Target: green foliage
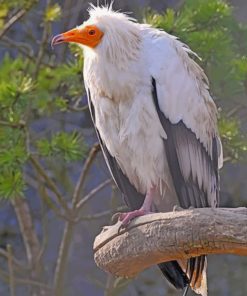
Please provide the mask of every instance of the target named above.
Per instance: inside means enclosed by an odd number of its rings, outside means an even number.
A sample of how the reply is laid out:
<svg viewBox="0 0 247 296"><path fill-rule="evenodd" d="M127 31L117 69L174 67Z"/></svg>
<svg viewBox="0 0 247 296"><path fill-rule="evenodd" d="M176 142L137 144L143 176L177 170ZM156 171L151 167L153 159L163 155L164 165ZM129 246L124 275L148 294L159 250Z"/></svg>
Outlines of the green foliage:
<svg viewBox="0 0 247 296"><path fill-rule="evenodd" d="M5 22L4 21L7 16L8 12L8 8L4 5L2 7L1 5L0 12L0 29L3 27Z"/></svg>
<svg viewBox="0 0 247 296"><path fill-rule="evenodd" d="M17 170L13 171L7 170L9 171L4 171L0 176L0 197L3 198L13 198L22 196L23 192L25 188L25 184L23 178L22 172Z"/></svg>
<svg viewBox="0 0 247 296"><path fill-rule="evenodd" d="M51 34L47 33L47 41L42 45L44 49L38 49L38 53L41 57L41 62L37 65L37 56L31 59L19 52L16 58L11 58L7 53L1 61L0 74L0 198L10 198L22 195L25 188L23 169L28 163L30 154L38 155L43 162L50 159L59 159L58 164L65 164L83 158L87 151L82 135L78 132L39 133L33 131L33 123L45 116L46 117L52 116L59 112L69 112L70 106L81 99L83 93L82 80L82 73L83 57L76 48L72 47L71 54L76 56L73 62L65 63L67 62L54 64L54 58L52 52L47 55L45 51ZM7 18L19 8L28 7L35 2L26 0L18 1L4 1L0 8L0 29L5 23ZM43 22L42 27L46 26L47 32L49 32L50 23L58 20L61 14L61 7L57 4L52 4L45 9L43 16Z"/></svg>
<svg viewBox="0 0 247 296"><path fill-rule="evenodd" d="M232 96L245 93L244 84L246 77L241 76L239 73L244 66L246 58L247 46L247 42L236 42L236 39L244 41L247 36L247 28L237 23L232 14L232 9L226 2L218 0L188 0L181 10L176 13L171 9L167 10L164 15L160 15L153 12L148 12L145 18L145 20L155 26L163 29L168 32L177 36L191 47L202 59L202 65L209 77L211 84L211 88L214 95L218 100L230 101ZM236 58L238 61L238 67L236 67Z"/></svg>
<svg viewBox="0 0 247 296"><path fill-rule="evenodd" d="M156 27L163 29L169 33L175 35L190 46L203 60L199 61L209 78L211 92L219 105L229 110L237 103L245 104L247 91L247 26L238 23L233 16L232 9L227 2L219 0L187 0L181 10L177 12L169 8L163 15L150 11L146 12L144 20ZM224 143L224 152L230 159L235 161L240 158L246 157L246 137L240 131L240 123L233 118L229 118L223 114L220 123L220 130Z"/></svg>
<svg viewBox="0 0 247 296"><path fill-rule="evenodd" d="M1 7L1 11L4 10L2 11L7 11L7 13L5 14L6 16L8 12L10 12L11 9L17 9L21 7L25 7L30 5L33 1L29 0L2 0L0 1Z"/></svg>
<svg viewBox="0 0 247 296"><path fill-rule="evenodd" d="M21 119L23 112L27 106L29 100L31 95L34 88L34 82L29 74L25 74L24 69L25 65L25 61L19 58L13 61L7 56L4 57L0 71L0 108L5 111L0 113L0 120L7 120L7 122L12 123L17 122Z"/></svg>
<svg viewBox="0 0 247 296"><path fill-rule="evenodd" d="M51 22L55 21L59 19L61 15L61 8L57 3L48 7L47 8L45 12L45 14L44 21L47 22Z"/></svg>
<svg viewBox="0 0 247 296"><path fill-rule="evenodd" d="M26 150L24 139L24 131L21 129L16 129L9 127L0 127L0 198L4 198L13 197L21 195L24 189L24 183L22 174L23 166L26 161L28 156Z"/></svg>
<svg viewBox="0 0 247 296"><path fill-rule="evenodd" d="M55 134L50 138L52 139L42 139L38 140L36 144L37 144L38 151L42 156L49 157L57 157L65 159L67 161L73 161L77 160L81 158L85 155L86 151L86 147L84 143L80 137L76 132L70 133L60 132L56 134Z"/></svg>
<svg viewBox="0 0 247 296"><path fill-rule="evenodd" d="M36 79L33 78L33 71L35 68L35 64L20 56L13 61L7 54L2 62L0 70L0 138L1 142L0 147L0 171L1 175L0 186L0 198L12 197L23 194L24 184L22 170L28 160L28 156L30 152L26 142L31 142L32 146L37 147L37 152L43 157L59 157L59 161L63 160L67 162L81 159L86 153L85 145L83 139L79 134L72 132L71 134L62 132L54 135L49 140L48 135L41 139L35 135L35 137L30 139L31 135L29 130L33 121L43 116L48 116L60 111L68 111L68 101L69 99L72 103L80 98L83 91L81 79L81 73L82 69L79 68L80 61L68 64L61 64L54 68L46 67L41 67ZM13 187L11 190L11 183Z"/></svg>
<svg viewBox="0 0 247 296"><path fill-rule="evenodd" d="M166 30L167 32L171 32L175 24L176 17L175 15L175 11L172 9L167 9L165 13L163 15L159 14L153 12L148 9L145 14L144 18L144 22L150 24L152 24L152 26Z"/></svg>
<svg viewBox="0 0 247 296"><path fill-rule="evenodd" d="M1 169L7 170L5 169L10 169L14 171L16 169L20 169L20 166L26 161L27 157L25 147L19 143L18 144L14 146L12 145L10 145L9 150L5 149L2 151L1 152L0 159L0 163Z"/></svg>
<svg viewBox="0 0 247 296"><path fill-rule="evenodd" d="M76 61L72 63L59 65L55 68L50 68L46 67L41 69L39 75L37 79L37 91L39 95L34 98L34 104L37 110L40 115L49 114L59 110L62 111L67 111L68 107L67 102L69 98L71 102L74 102L81 98L83 92L82 83L82 78L81 74L82 68L79 68L80 61Z"/></svg>
<svg viewBox="0 0 247 296"><path fill-rule="evenodd" d="M245 56L241 56L243 57L237 58L235 59L233 64L235 68L236 76L237 74L237 79L240 81L245 81L246 83L247 77L247 57Z"/></svg>
<svg viewBox="0 0 247 296"><path fill-rule="evenodd" d="M240 159L243 160L244 157L246 157L247 147L247 137L244 136L240 131L240 124L238 120L234 118L228 119L230 118L224 118L224 117L219 120L219 128L224 148L224 151L228 158L232 161L236 161Z"/></svg>

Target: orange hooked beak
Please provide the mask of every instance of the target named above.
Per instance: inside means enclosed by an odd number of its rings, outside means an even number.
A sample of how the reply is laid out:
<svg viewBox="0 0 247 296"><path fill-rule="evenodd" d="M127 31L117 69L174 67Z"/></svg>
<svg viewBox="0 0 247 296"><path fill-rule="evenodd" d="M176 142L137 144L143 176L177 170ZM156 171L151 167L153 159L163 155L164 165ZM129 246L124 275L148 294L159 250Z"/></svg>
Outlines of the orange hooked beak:
<svg viewBox="0 0 247 296"><path fill-rule="evenodd" d="M89 25L82 28L78 27L61 34L59 34L53 37L51 44L52 48L55 45L66 42L72 42L82 44L89 47L93 48L97 46L100 42L104 34L96 25Z"/></svg>

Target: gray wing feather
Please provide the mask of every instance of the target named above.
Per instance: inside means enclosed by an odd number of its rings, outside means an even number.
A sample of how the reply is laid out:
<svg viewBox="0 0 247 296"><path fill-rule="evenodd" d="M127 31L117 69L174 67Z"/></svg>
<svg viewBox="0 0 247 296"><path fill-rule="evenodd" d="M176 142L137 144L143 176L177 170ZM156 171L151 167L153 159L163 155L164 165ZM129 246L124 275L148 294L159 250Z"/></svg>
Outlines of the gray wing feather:
<svg viewBox="0 0 247 296"><path fill-rule="evenodd" d="M218 150L217 139L216 137L212 139L212 149L211 153L207 151L201 142L197 139L195 134L181 121L176 124L172 124L164 115L160 109L158 100L155 80L152 79L153 88L152 93L155 106L161 123L167 135L167 139L163 139L168 163L174 186L180 205L185 208L191 207L202 207L217 206L219 201L219 189L218 166Z"/></svg>
<svg viewBox="0 0 247 296"><path fill-rule="evenodd" d="M145 196L136 190L136 189L130 182L127 176L123 173L116 160L110 153L106 146L102 140L98 131L95 125L95 113L93 104L91 100L90 91L91 90L87 89L88 103L92 119L96 132L106 163L113 178L116 184L121 192L123 196L123 198L126 204L131 210L135 210L140 208L142 206Z"/></svg>
<svg viewBox="0 0 247 296"><path fill-rule="evenodd" d="M215 136L212 140L212 150L208 152L200 141L197 139L195 134L181 121L173 125L160 109L157 93L155 78L152 78L152 95L155 107L162 125L167 135L167 139L163 139L168 163L174 186L180 204L183 208L196 207L202 207L217 206L219 203L219 189L218 166L218 158L220 153L218 151L218 140ZM190 280L194 287L203 271L206 260L206 256L199 256L201 257L192 258L188 260L186 273L188 274Z"/></svg>

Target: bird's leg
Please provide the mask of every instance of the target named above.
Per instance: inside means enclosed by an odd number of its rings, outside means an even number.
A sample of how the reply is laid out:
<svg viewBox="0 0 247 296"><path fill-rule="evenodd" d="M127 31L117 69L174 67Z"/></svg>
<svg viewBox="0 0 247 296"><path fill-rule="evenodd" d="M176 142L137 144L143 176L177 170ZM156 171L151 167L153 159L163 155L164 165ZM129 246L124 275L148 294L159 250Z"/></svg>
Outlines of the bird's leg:
<svg viewBox="0 0 247 296"><path fill-rule="evenodd" d="M141 208L140 209L129 212L124 213L120 213L119 218L119 219L122 223L122 227L124 227L128 225L131 220L137 217L145 215L151 213L151 208L154 196L156 191L156 187L154 186L147 191L144 201L144 202Z"/></svg>

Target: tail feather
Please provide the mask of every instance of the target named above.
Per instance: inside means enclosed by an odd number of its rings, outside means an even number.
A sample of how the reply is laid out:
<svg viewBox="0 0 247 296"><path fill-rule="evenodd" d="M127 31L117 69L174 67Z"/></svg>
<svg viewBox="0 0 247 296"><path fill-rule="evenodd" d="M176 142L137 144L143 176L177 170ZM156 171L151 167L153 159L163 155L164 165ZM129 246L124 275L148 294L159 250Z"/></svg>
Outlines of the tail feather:
<svg viewBox="0 0 247 296"><path fill-rule="evenodd" d="M207 296L208 295L207 290L207 275L206 277L207 261L206 256L200 256L203 257L201 261L200 272L198 272L198 278L191 282L191 287L194 292L198 294L203 296Z"/></svg>
<svg viewBox="0 0 247 296"><path fill-rule="evenodd" d="M189 283L189 279L186 274L182 269L178 263L177 261L169 261L171 262L167 262L158 264L158 265L161 270L163 274L167 279L175 288L180 289L184 289Z"/></svg>
<svg viewBox="0 0 247 296"><path fill-rule="evenodd" d="M186 260L173 261L162 263L158 265L161 270L163 274L167 279L175 288L180 289L185 289L183 296L187 294L189 286L195 293L203 296L207 296L207 281L206 274L207 262L205 255L193 258Z"/></svg>
<svg viewBox="0 0 247 296"><path fill-rule="evenodd" d="M207 283L206 274L207 262L206 257L207 256L203 255L202 256L191 258L188 260L179 260L178 263L181 267L181 268L186 274L189 279L191 289L196 293L201 295L203 296L207 296Z"/></svg>

